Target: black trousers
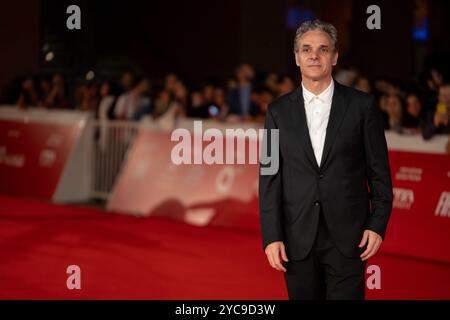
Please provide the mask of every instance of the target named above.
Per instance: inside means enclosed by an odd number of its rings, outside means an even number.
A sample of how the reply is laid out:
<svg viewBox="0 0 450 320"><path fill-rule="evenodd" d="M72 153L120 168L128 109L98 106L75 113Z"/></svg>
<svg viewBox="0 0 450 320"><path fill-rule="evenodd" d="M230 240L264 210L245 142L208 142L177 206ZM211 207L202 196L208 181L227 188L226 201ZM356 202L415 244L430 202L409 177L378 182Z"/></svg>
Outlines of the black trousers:
<svg viewBox="0 0 450 320"><path fill-rule="evenodd" d="M355 258L350 258L342 255L333 243L323 216L322 210L320 210L319 224L314 244L308 256L302 260L291 260L282 263L288 271L284 272L284 276L289 298L291 300L322 300L326 299L335 300L342 300L346 299L359 300L364 300L365 296L365 263L359 257ZM365 248L360 248L362 253Z"/></svg>

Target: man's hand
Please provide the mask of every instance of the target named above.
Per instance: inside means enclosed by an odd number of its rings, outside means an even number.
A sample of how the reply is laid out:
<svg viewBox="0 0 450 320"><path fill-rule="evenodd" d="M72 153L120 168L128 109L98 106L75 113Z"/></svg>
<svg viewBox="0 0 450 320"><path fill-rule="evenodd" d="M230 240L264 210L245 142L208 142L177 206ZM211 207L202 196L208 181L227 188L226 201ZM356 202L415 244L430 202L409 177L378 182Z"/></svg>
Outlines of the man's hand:
<svg viewBox="0 0 450 320"><path fill-rule="evenodd" d="M280 271L286 272L286 270L282 264L282 259L286 262L288 262L287 256L286 255L284 243L281 241L275 241L266 246L265 251L268 260L271 266L276 269Z"/></svg>
<svg viewBox="0 0 450 320"><path fill-rule="evenodd" d="M364 246L368 242L367 247L365 251L360 255L360 256L363 262L364 261L376 254L383 241L381 236L375 232L370 230L365 230L363 236L363 237L359 245L360 248Z"/></svg>

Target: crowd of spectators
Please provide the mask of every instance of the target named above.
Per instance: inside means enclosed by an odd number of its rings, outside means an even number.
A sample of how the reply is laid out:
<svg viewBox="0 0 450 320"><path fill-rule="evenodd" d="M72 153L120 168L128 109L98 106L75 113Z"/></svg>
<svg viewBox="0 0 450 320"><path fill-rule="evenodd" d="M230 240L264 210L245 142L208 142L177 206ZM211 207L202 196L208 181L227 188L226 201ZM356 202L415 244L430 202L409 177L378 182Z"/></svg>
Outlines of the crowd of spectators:
<svg viewBox="0 0 450 320"><path fill-rule="evenodd" d="M159 81L128 71L123 72L118 81L108 80L100 81L90 80L75 87L70 96L67 84L62 75L57 73L50 77L35 78L28 76L22 82L16 105L22 109L33 107L73 109L92 111L99 119L139 121L143 116L150 116L156 119L170 112L177 117L211 118L227 122L256 121L262 122L269 104L276 98L293 90L299 85L298 81L289 75L272 72L264 74L256 74L254 68L248 64L242 64L236 68L234 77L224 84L214 81L208 81L199 86L187 86L177 74L171 73ZM385 129L405 134L421 134L426 141L436 134L450 134L450 83L446 82L441 72L435 68L423 73L420 80L406 85L386 78L377 78L372 81L360 75L353 69L340 69L334 74L334 78L341 83L371 94L376 98L377 104L382 113Z"/></svg>

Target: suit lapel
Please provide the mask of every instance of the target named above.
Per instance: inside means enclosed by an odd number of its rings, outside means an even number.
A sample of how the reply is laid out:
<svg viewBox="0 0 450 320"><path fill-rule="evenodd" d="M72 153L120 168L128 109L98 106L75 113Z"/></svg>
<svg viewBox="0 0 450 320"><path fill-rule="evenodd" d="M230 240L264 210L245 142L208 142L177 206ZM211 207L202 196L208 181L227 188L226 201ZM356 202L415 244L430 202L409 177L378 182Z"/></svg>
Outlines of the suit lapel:
<svg viewBox="0 0 450 320"><path fill-rule="evenodd" d="M318 171L319 169L314 153L311 142L308 129L305 109L304 106L304 101L302 91L302 87L300 86L290 95L291 103L291 118L294 124L293 126L296 132L295 136L299 137L300 143L302 147L305 152L306 156L314 168Z"/></svg>
<svg viewBox="0 0 450 320"><path fill-rule="evenodd" d="M334 80L334 89L331 108L326 133L323 151L320 166L317 163L312 146L308 129L303 97L302 88L300 85L290 96L291 102L291 114L298 137L308 159L316 170L319 171L324 165L328 156L340 125L345 115L348 105L345 100L341 85Z"/></svg>
<svg viewBox="0 0 450 320"><path fill-rule="evenodd" d="M335 85L332 99L332 103L326 133L323 151L321 161L320 168L324 168L323 167L326 161L335 138L338 130L345 115L348 105L345 100L341 85L333 80Z"/></svg>

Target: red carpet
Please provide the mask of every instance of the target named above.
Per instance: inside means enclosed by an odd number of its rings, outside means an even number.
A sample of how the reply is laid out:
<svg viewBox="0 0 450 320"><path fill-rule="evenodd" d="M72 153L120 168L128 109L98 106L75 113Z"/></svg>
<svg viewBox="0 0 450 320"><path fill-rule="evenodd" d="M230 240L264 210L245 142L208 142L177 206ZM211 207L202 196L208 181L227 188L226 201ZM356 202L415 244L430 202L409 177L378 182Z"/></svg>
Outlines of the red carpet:
<svg viewBox="0 0 450 320"><path fill-rule="evenodd" d="M161 218L140 218L103 212L99 210L69 206L60 206L37 201L1 196L0 204L0 299L283 299L287 298L282 274L270 268L262 251L259 234L222 227L196 227ZM381 254L368 263L380 265L382 271L381 290L367 290L368 299L450 299L450 265ZM81 267L81 290L68 290L66 286L66 267L72 263Z"/></svg>

